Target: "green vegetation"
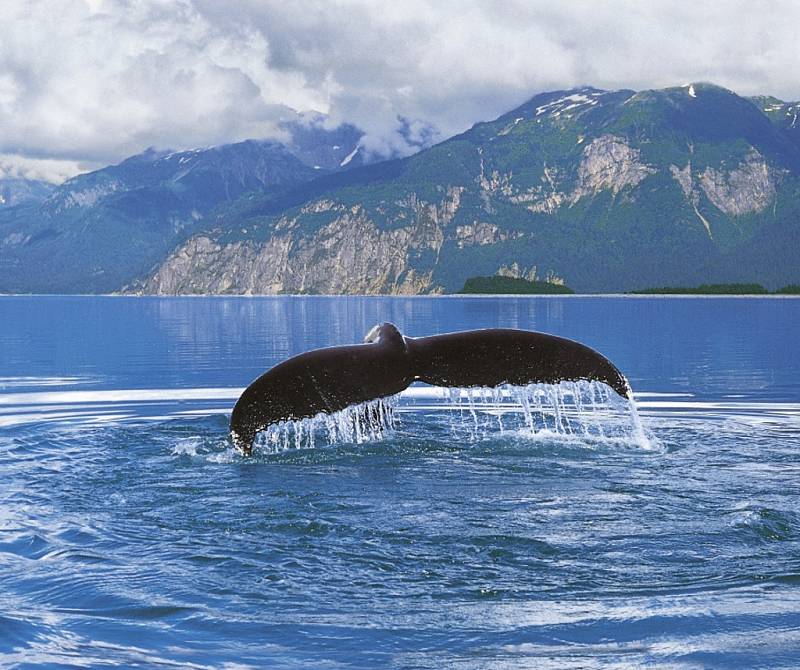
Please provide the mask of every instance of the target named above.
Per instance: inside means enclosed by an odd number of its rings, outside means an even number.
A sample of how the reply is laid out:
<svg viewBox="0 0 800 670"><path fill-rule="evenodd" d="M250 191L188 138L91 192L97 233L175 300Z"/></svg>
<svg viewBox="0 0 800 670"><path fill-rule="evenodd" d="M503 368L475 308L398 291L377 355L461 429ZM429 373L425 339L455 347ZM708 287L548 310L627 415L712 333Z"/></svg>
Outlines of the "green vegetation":
<svg viewBox="0 0 800 670"><path fill-rule="evenodd" d="M531 281L519 278L503 276L484 276L482 277L473 277L466 280L460 294L574 294L573 290L566 286L542 281Z"/></svg>
<svg viewBox="0 0 800 670"><path fill-rule="evenodd" d="M530 281L523 279L504 276L469 277L458 294L574 294L573 290L567 286L541 281ZM694 287L658 287L628 292L630 294L645 295L800 295L800 284L791 284L771 292L758 283L729 283L727 284L704 284Z"/></svg>
<svg viewBox="0 0 800 670"><path fill-rule="evenodd" d="M634 294L699 295L757 295L770 293L761 284L754 283L741 284L737 283L729 284L703 284L696 287L665 287L644 289L630 292Z"/></svg>

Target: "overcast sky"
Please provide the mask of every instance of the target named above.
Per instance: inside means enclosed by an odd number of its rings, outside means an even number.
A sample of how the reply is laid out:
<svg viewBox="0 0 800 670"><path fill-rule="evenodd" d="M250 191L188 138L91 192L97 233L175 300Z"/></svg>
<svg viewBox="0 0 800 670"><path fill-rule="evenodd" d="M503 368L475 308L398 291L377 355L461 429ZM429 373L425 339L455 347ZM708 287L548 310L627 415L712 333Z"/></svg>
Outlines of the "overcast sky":
<svg viewBox="0 0 800 670"><path fill-rule="evenodd" d="M651 88L710 80L743 94L770 93L786 99L800 99L800 4L792 0L594 0L482 0L4 0L0 31L0 174L58 180L82 170L118 161L149 146L187 148L279 134L278 123L294 110L316 110L330 114L331 123L349 121L366 130L365 147L376 152L409 150L399 132L399 115L421 128L430 123L443 138L498 115L541 91L589 84L604 88Z"/></svg>

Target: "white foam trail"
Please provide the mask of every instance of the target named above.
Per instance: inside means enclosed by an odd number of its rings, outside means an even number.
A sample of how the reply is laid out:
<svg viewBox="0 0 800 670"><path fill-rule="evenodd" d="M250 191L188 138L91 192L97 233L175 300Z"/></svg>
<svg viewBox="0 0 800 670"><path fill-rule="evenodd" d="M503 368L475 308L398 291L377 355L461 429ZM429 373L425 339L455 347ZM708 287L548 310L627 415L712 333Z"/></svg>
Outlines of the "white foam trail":
<svg viewBox="0 0 800 670"><path fill-rule="evenodd" d="M0 376L0 389L6 388L29 387L58 386L68 386L91 383L92 379L80 377L46 377L26 376L4 377Z"/></svg>
<svg viewBox="0 0 800 670"><path fill-rule="evenodd" d="M168 420L189 413L204 415L230 412L230 408L243 390L239 388L192 388L188 389L121 389L88 391L41 391L26 393L0 393L0 428L10 427L33 423L95 424L101 422L144 421L159 421ZM184 409L187 401L196 406L193 410Z"/></svg>
<svg viewBox="0 0 800 670"><path fill-rule="evenodd" d="M15 393L0 394L0 405L61 404L160 401L193 400L237 400L244 388L192 388L190 389L118 389L112 390Z"/></svg>
<svg viewBox="0 0 800 670"><path fill-rule="evenodd" d="M697 400L689 393L636 392L636 407L631 407L608 388L597 383L565 382L556 388L539 385L493 389L457 389L414 385L388 402L394 426L399 418L413 427L415 413L429 412L434 422L445 418L448 432L456 439L476 440L499 432L547 438L557 435L563 440L570 436L585 440L625 440L646 448L653 438L641 423L642 415L652 427L664 418L735 420L751 425L779 420L791 430L796 430L800 420L800 403L755 401L729 397L717 401ZM239 387L177 388L49 391L0 393L0 430L33 423L88 425L130 422L154 422L175 419L228 414L243 390ZM336 442L364 440L375 434L378 440L384 433L363 431L358 423L360 432L351 440L345 430L336 429ZM318 444L330 443L327 429L315 429L313 439ZM300 443L307 444L312 438L305 432ZM61 383L69 378L47 378Z"/></svg>

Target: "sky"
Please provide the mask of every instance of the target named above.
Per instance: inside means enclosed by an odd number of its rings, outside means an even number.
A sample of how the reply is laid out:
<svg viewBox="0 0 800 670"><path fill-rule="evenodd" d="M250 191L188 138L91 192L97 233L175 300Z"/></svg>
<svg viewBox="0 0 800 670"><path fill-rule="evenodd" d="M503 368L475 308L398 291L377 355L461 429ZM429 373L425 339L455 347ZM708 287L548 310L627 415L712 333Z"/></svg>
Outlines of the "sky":
<svg viewBox="0 0 800 670"><path fill-rule="evenodd" d="M117 162L148 147L185 149L255 138L285 138L280 124L301 110L326 113L329 126L350 122L364 130L363 149L381 156L413 152L414 132L445 138L512 109L539 92L585 85L607 88L658 88L706 80L746 95L771 94L787 100L800 100L800 4L792 0L561 0L392 0L4 0L0 34L0 176L44 179L57 182L82 171Z"/></svg>

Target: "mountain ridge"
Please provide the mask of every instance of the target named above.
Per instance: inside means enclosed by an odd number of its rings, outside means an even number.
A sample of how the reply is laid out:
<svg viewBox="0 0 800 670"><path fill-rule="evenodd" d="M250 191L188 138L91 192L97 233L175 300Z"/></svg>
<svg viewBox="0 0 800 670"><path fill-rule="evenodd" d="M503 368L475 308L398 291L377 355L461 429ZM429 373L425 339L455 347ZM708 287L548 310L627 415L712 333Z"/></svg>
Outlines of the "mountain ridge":
<svg viewBox="0 0 800 670"><path fill-rule="evenodd" d="M24 181L29 192L36 188L37 197L17 198L16 206L0 207L0 292L113 292L149 270L194 230L201 229L205 218L219 205L233 201L245 193L280 191L340 168L337 163L357 149L363 133L347 124L327 131L321 124L325 117L316 115L285 123L290 140L248 140L230 144L180 151L149 148L114 165L74 176L57 186ZM350 161L354 167L364 162L363 155ZM24 192L21 186L15 185L15 193Z"/></svg>
<svg viewBox="0 0 800 670"><path fill-rule="evenodd" d="M511 269L527 279L559 278L580 291L632 290L644 286L757 280L772 288L797 281L800 219L800 135L796 135L793 114L800 106L764 96L747 99L714 84L696 83L666 89L606 91L590 87L540 93L514 109L411 156L342 170L298 170L285 180L242 182L242 189L209 202L196 221L181 219L174 234L116 274L103 290L160 293L434 293L457 291L469 276L491 275ZM7 215L0 218L0 245L15 231ZM7 288L6 271L0 262L0 289ZM180 199L174 188L158 196ZM140 220L126 230L146 227Z"/></svg>

